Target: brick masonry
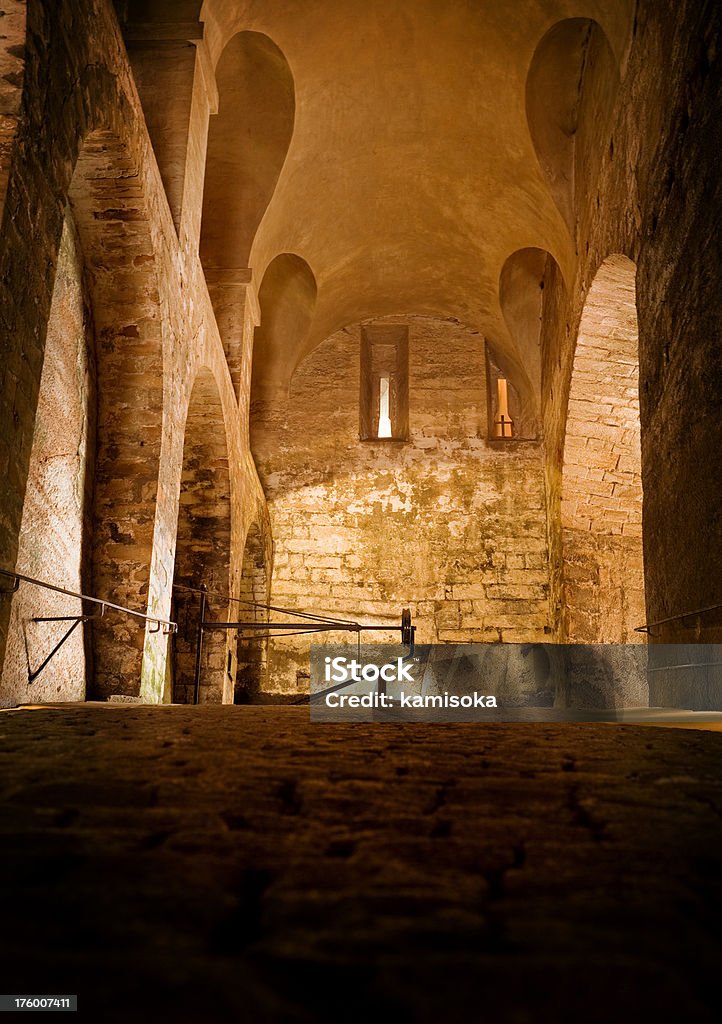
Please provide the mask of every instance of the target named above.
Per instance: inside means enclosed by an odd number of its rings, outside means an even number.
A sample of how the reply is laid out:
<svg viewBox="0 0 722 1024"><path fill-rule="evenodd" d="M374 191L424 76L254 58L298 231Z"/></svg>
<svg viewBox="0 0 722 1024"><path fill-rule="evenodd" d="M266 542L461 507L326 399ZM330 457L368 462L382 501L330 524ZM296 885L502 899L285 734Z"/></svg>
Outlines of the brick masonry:
<svg viewBox="0 0 722 1024"><path fill-rule="evenodd" d="M635 266L625 257L610 257L598 271L586 300L575 351L565 436L561 509L565 583L565 638L572 642L639 642L645 636L633 630L645 622L642 534L642 496L638 372L638 338L635 299Z"/></svg>
<svg viewBox="0 0 722 1024"><path fill-rule="evenodd" d="M580 149L592 147L601 155L594 181L584 174L587 162L581 153L575 193L577 266L570 275L553 268L546 281L542 335L542 390L554 631L564 636L565 572L573 587L575 568L565 566L562 523L564 450L569 440L567 404L575 389L575 346L600 267L611 257L636 264L642 484L644 496L645 619L652 621L721 602L717 519L721 454L718 388L707 386L720 378L719 349L711 340L719 335L720 183L717 154L720 148L719 98L720 82L720 7L689 2L676 5L673 19L654 4L638 4L627 49L618 56L619 85L614 87L610 118L588 118ZM653 640L715 640L719 628L708 618L695 633L674 623L657 630ZM621 575L631 576L641 610L638 555L629 563L626 554L608 579L613 593ZM600 404L607 403L614 386L606 357L594 376ZM608 532L602 537L603 563L620 556L621 543ZM587 629L592 628L599 605L582 610ZM616 445L623 436L623 428L612 428L606 439ZM621 535L639 529L632 518ZM617 611L634 625L631 609ZM636 470L632 469L632 491L636 491Z"/></svg>
<svg viewBox="0 0 722 1024"><path fill-rule="evenodd" d="M314 578L343 571L350 578L381 555L390 557L392 584L384 598L397 615L410 580L424 581L414 605L423 628L449 639L524 635L515 602L541 602L548 554L551 611L532 626L550 625L554 636L597 634L610 607L615 625L608 638L628 637L641 602L637 512L609 506L637 487L636 471L586 464L614 493L593 495L588 485L584 506L602 508L604 532L586 530L593 543L576 562L563 523L565 443L588 417L573 392L584 379L575 359L598 272L611 255L635 263L638 323L642 482L644 490L645 617L653 621L722 602L719 503L722 450L719 380L720 175L720 5L684 0L671 12L645 0L611 18L610 44L592 26L581 47L588 59L580 96L576 74L569 75L575 129L560 215L573 210L575 229L546 263L540 342L542 442L497 452L457 423L452 426L449 457L466 498L494 509L493 517L460 523L458 568L436 560L433 538L403 517L413 459L404 460L397 482L386 458L351 465L376 478L379 509L390 511L394 526L360 566L295 564L310 586L334 586ZM0 564L17 564L46 342L54 331L51 314L67 202L75 219L94 336L88 355L99 381L91 467L94 495L86 533L92 589L162 617L170 615L188 407L198 374L214 384L205 430L224 435L228 469L213 462L217 486L229 495L228 594L240 594L245 539L252 523L262 536L266 575L270 574L272 541L266 504L246 440L253 325L257 324L256 282L242 267L216 285L217 324L198 256L208 120L218 98L203 32L194 24L190 39L165 38L187 52L183 61L166 60L164 74L178 77L178 102L153 113L147 92L148 122L156 133L168 123L172 145L155 153L114 9L106 0L6 2L0 27L0 328L3 346L0 378ZM139 693L149 700L170 700L172 685L168 637L110 619L94 632L94 694ZM530 503L523 536L538 564L501 562L498 548L486 559L486 544L511 536L512 502ZM407 451L446 472L445 454L423 427ZM601 408L592 428L615 446L628 428L605 422ZM233 687L216 663L205 691L229 699ZM408 565L392 553L416 543L431 555ZM691 639L680 623L662 627L653 640ZM0 650L4 648L13 602L0 601ZM443 518L438 479L426 479L437 522ZM222 50L222 22L209 15L214 55ZM705 619L693 638L716 640L720 626ZM353 552L307 550L308 558L361 557ZM317 461L319 495L328 496L328 466ZM625 606L618 601L620 576L634 580ZM569 616L576 588L584 591L587 605ZM598 405L615 408L611 377ZM235 315L225 308L230 294L244 298ZM509 241L513 252L531 242L519 232ZM426 570L434 565L445 588L433 587ZM370 595L354 581L353 607ZM564 31L552 62L567 56ZM234 637L228 637L225 652L233 671ZM544 457L544 488L536 477L537 458ZM466 559L464 544L474 553L474 572ZM360 518L345 539L359 537ZM331 548L336 525L326 524Z"/></svg>
<svg viewBox="0 0 722 1024"><path fill-rule="evenodd" d="M409 442L359 440L360 324L331 335L296 371L289 392L253 409L252 444L269 505L275 544L272 596L276 604L399 627L402 607L411 608L419 642L518 642L544 639L548 620L548 577L541 446L535 442L488 442L485 356L482 337L457 322L426 317L392 317L376 322L409 324ZM309 639L271 641L269 689L283 691L306 685ZM398 642L398 631L380 634L387 642Z"/></svg>
<svg viewBox="0 0 722 1024"><path fill-rule="evenodd" d="M81 5L29 3L22 109L5 199L0 266L0 324L4 347L0 392L0 468L7 482L0 496L0 564L13 567L16 563L41 374L67 197L76 217L83 259L88 267L100 387L93 548L93 590L99 595L164 618L170 615L185 426L193 383L201 370L214 382L215 398L204 429L225 436L230 469L231 551L226 592L239 588L244 540L252 521L268 536L264 501L249 450L243 446L241 417L197 253L197 242L187 232L200 223L200 192L195 193L196 217L188 212L179 244L114 11L102 0ZM91 691L102 697L116 692L141 694L148 700L170 700L169 638L122 618L94 631L96 647L103 648ZM0 609L0 647L4 648L11 601L3 599ZM224 675L208 682L217 694L226 684ZM17 698L16 693L1 696L5 704Z"/></svg>

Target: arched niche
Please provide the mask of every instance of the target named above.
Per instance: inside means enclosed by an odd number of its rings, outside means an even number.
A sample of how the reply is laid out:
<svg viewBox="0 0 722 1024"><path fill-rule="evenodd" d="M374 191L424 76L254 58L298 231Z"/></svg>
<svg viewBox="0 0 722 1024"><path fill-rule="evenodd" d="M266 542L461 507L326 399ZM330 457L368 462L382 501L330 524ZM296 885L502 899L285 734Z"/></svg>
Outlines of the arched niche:
<svg viewBox="0 0 722 1024"><path fill-rule="evenodd" d="M25 63L24 56L26 33L26 3L22 0L5 0L2 7L2 20L0 24L0 225L2 224L5 196L20 111Z"/></svg>
<svg viewBox="0 0 722 1024"><path fill-rule="evenodd" d="M558 22L545 35L536 48L528 72L526 87L526 110L529 129L537 157L555 202L573 236L578 213L578 198L595 180L604 147L619 81L618 65L607 37L597 21L586 18L572 18Z"/></svg>
<svg viewBox="0 0 722 1024"><path fill-rule="evenodd" d="M216 69L220 110L210 118L203 199L200 253L205 271L247 267L254 238L273 194L287 154L293 130L295 113L295 93L292 73L280 49L266 36L257 32L244 31L233 36L224 49Z"/></svg>
<svg viewBox="0 0 722 1024"><path fill-rule="evenodd" d="M641 643L645 637L634 629L645 622L645 605L642 539L642 492L640 444L638 335L634 262L617 253L605 260L598 270L588 294L581 319L573 363L563 455L561 513L565 607L564 612L565 638L574 643Z"/></svg>
<svg viewBox="0 0 722 1024"><path fill-rule="evenodd" d="M259 290L260 324L254 335L252 374L252 399L262 398L265 391L275 385L287 384L293 371L292 353L301 350L301 343L308 333L316 303L317 289L315 277L307 262L296 254L284 253L277 256L267 267Z"/></svg>
<svg viewBox="0 0 722 1024"><path fill-rule="evenodd" d="M226 430L218 387L212 372L201 367L194 382L190 397L185 427L173 584L174 590L173 612L179 628L174 640L172 698L175 703L192 703L194 698L194 678L200 604L199 589L203 584L207 589L206 620L228 621L231 555L231 489ZM209 631L203 636L199 701L222 703L229 688L227 682L236 636L229 631Z"/></svg>
<svg viewBox="0 0 722 1024"><path fill-rule="evenodd" d="M267 547L261 527L253 522L249 528L244 549L238 608L238 619L263 625L269 621L270 582L267 559ZM239 632L237 648L237 665L234 689L234 704L252 703L264 689L267 671L268 653L268 639L262 636L263 630Z"/></svg>
<svg viewBox="0 0 722 1024"><path fill-rule="evenodd" d="M538 395L541 384L541 327L546 280L551 269L558 270L556 262L546 250L535 247L526 247L516 251L507 258L501 272L499 282L499 300L504 319L533 387Z"/></svg>

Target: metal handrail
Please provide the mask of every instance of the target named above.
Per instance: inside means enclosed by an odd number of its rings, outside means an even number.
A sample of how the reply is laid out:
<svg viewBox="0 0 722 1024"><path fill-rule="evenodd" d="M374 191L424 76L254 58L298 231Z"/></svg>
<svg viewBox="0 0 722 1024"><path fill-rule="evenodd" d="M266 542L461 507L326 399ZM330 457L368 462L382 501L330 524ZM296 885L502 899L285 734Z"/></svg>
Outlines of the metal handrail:
<svg viewBox="0 0 722 1024"><path fill-rule="evenodd" d="M222 602L226 600L233 603L262 610L276 612L282 614L295 615L301 618L313 621L331 623L343 622L344 625L354 629L361 628L357 622L350 620L340 620L332 617L324 616L314 613L302 612L297 609L290 609L264 603L234 597L222 592L208 590L204 583L197 587L174 583L172 589L197 594L205 594L207 598L215 598Z"/></svg>
<svg viewBox="0 0 722 1024"><path fill-rule="evenodd" d="M101 606L101 615L107 609L111 609L156 625L150 632L158 632L162 627L165 634L177 633L177 623L170 620L161 619L109 601L80 593L13 571L0 568L0 575L15 581L12 590L0 591L4 593L11 593L17 591L20 581L25 582L55 592L97 605Z"/></svg>
<svg viewBox="0 0 722 1024"><path fill-rule="evenodd" d="M647 623L639 627L635 627L634 631L647 633L651 635L651 631L656 627L676 621L703 615L710 612L722 610L722 604L720 604L693 611L679 614L651 623Z"/></svg>

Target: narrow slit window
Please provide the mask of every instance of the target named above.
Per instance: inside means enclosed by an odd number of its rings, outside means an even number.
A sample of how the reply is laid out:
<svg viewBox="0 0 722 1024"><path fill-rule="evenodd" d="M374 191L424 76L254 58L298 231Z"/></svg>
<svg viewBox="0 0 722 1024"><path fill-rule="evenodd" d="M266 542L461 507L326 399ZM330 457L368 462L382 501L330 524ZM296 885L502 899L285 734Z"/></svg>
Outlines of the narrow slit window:
<svg viewBox="0 0 722 1024"><path fill-rule="evenodd" d="M365 440L386 440L399 441L408 439L408 326L395 324L362 325L361 340L360 410L360 439Z"/></svg>
<svg viewBox="0 0 722 1024"><path fill-rule="evenodd" d="M497 441L515 440L519 438L520 424L522 420L520 399L516 388L497 358L488 340L485 345L487 409L488 436L490 440Z"/></svg>
<svg viewBox="0 0 722 1024"><path fill-rule="evenodd" d="M508 389L508 382L506 378L501 377L497 379L497 413L495 419L495 436L499 438L510 438L514 436L513 425L509 410Z"/></svg>
<svg viewBox="0 0 722 1024"><path fill-rule="evenodd" d="M392 428L390 416L390 378L383 375L380 379L379 396L380 394L378 431L377 436L380 438L392 438Z"/></svg>

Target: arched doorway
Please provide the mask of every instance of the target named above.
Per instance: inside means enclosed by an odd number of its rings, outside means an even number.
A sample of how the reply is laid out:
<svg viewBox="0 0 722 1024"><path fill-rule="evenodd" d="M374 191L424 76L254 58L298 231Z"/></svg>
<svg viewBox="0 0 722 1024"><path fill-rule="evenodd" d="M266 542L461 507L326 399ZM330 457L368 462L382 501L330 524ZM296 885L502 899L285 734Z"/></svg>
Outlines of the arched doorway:
<svg viewBox="0 0 722 1024"><path fill-rule="evenodd" d="M179 625L175 640L172 695L174 703L193 703L201 584L208 589L205 619L215 621L228 621L231 550L231 501L228 450L222 407L217 385L210 370L202 367L195 380L190 398L185 430L174 573L174 616ZM200 676L199 703L222 703L230 687L228 682L236 636L230 631L208 631L203 637Z"/></svg>
<svg viewBox="0 0 722 1024"><path fill-rule="evenodd" d="M266 549L262 532L258 524L252 523L248 531L243 558L238 619L262 624L268 622L269 582L266 560ZM263 689L267 670L268 640L262 636L262 629L256 635L249 629L245 634L241 631L238 637L236 675L234 689L234 704L251 703Z"/></svg>
<svg viewBox="0 0 722 1024"><path fill-rule="evenodd" d="M84 141L69 190L70 203L77 221L93 309L97 386L97 422L92 515L92 593L121 605L143 611L147 608L162 433L163 385L163 349L156 262L146 196L136 168L121 138L107 130L96 130ZM91 694L100 698L115 694L138 695L145 635L142 622L117 615L93 631L94 680Z"/></svg>
<svg viewBox="0 0 722 1024"><path fill-rule="evenodd" d="M599 268L588 294L580 324L572 372L564 446L561 508L565 605L564 636L570 642L622 643L643 642L645 636L633 630L645 622L644 576L642 546L642 494L638 379L639 371L635 277L636 267L626 256L611 255Z"/></svg>

